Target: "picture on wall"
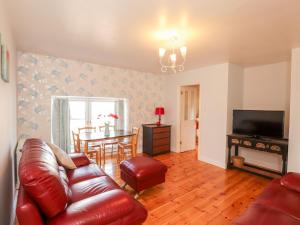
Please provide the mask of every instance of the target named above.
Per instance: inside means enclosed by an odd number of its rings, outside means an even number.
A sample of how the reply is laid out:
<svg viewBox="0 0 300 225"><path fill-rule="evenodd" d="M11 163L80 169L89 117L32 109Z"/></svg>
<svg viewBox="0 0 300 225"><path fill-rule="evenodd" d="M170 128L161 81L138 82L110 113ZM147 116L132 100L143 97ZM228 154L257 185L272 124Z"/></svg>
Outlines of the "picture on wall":
<svg viewBox="0 0 300 225"><path fill-rule="evenodd" d="M2 44L1 47L1 77L3 81L8 82L9 82L9 65L10 57L9 52L6 46L7 45Z"/></svg>

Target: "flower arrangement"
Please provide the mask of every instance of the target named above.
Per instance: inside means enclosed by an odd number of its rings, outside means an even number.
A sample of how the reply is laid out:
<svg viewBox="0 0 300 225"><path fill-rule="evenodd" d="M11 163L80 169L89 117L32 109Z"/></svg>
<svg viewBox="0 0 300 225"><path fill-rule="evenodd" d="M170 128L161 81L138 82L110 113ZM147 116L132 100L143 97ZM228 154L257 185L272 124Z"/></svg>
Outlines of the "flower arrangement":
<svg viewBox="0 0 300 225"><path fill-rule="evenodd" d="M105 120L109 122L109 118L118 119L119 119L118 115L117 114L113 114L111 113L109 114L100 114L97 116L97 120L98 119L104 118L104 120L107 119Z"/></svg>
<svg viewBox="0 0 300 225"><path fill-rule="evenodd" d="M112 118L116 120L120 118L119 117L117 114L113 114L111 113L109 114L99 114L97 117L97 119L103 119L104 121L105 130L105 134L109 135L107 134L109 134L109 130L110 120Z"/></svg>

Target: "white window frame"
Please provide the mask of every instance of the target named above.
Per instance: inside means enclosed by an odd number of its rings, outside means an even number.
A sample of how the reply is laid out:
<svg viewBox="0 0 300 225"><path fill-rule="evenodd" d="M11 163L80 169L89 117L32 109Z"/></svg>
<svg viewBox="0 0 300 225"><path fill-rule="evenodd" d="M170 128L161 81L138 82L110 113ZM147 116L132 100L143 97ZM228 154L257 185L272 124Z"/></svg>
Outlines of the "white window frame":
<svg viewBox="0 0 300 225"><path fill-rule="evenodd" d="M85 102L85 126L89 126L93 124L91 124L92 119L91 117L92 113L91 112L92 102L111 102L124 101L124 129L126 130L128 129L129 117L129 113L128 108L129 108L128 104L128 99L124 98L120 98L102 97L68 97L69 101L69 102L74 101L80 101Z"/></svg>

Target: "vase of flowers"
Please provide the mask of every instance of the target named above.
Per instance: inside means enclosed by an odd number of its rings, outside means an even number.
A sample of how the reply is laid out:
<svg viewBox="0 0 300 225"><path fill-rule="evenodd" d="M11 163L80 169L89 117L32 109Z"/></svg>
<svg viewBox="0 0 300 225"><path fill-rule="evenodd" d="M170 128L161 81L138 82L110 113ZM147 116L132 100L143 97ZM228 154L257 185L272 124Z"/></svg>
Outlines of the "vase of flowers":
<svg viewBox="0 0 300 225"><path fill-rule="evenodd" d="M110 132L110 127L111 119L115 119L115 120L119 119L118 115L117 114L113 114L112 113L108 114L99 114L97 118L98 119L102 119L104 124L104 134L105 136L109 136Z"/></svg>
<svg viewBox="0 0 300 225"><path fill-rule="evenodd" d="M104 125L105 126L104 133L105 136L109 136L110 132L110 122L105 122Z"/></svg>

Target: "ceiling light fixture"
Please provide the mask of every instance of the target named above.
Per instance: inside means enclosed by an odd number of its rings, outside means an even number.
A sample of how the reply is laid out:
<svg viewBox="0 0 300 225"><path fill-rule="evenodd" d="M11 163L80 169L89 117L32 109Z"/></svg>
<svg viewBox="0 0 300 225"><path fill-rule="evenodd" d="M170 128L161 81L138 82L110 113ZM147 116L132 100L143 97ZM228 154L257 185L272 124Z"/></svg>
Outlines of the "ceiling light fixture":
<svg viewBox="0 0 300 225"><path fill-rule="evenodd" d="M182 72L184 69L184 65L186 58L187 51L187 47L185 46L181 46L177 43L180 43L179 38L177 34L174 34L169 38L168 43L168 47L166 48L162 48L164 47L159 48L159 56L161 67L161 71L165 73L166 72L174 72L172 73Z"/></svg>

